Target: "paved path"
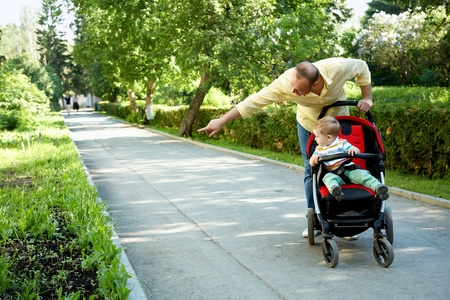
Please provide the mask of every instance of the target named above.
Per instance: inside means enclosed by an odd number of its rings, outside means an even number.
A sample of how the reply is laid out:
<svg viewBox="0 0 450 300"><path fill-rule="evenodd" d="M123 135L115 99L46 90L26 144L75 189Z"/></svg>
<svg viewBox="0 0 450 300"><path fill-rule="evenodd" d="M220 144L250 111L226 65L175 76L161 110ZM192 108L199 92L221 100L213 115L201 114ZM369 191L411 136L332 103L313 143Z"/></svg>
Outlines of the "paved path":
<svg viewBox="0 0 450 300"><path fill-rule="evenodd" d="M388 201L393 213L395 236L395 260L390 268L380 268L372 255L372 230L365 231L356 242L349 242L336 238L340 253L340 264L334 269L327 268L323 260L319 236L314 247L300 236L306 224L306 204L303 187L303 173L282 166L197 146L151 131L137 128L104 116L83 111L77 116L65 116L71 134L101 196L111 210L117 233L136 274L146 290L148 299L402 299L450 299L450 210L392 195Z"/></svg>

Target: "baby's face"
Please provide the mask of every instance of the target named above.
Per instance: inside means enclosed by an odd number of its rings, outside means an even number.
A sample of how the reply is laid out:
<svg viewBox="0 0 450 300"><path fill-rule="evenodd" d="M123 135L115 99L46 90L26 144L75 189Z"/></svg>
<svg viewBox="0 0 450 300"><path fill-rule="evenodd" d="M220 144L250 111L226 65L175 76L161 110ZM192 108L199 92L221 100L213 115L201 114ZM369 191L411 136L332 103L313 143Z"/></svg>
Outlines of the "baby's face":
<svg viewBox="0 0 450 300"><path fill-rule="evenodd" d="M325 135L316 130L313 130L313 132L315 136L315 140L318 144L320 146L328 146L337 138L331 135Z"/></svg>

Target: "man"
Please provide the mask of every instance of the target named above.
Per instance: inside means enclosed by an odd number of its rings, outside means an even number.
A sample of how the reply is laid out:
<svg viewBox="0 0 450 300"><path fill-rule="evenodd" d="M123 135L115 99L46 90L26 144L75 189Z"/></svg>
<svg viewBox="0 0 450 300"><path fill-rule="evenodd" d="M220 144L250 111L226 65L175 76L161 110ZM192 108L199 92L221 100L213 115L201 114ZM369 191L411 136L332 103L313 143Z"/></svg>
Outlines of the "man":
<svg viewBox="0 0 450 300"><path fill-rule="evenodd" d="M305 169L305 176L304 180L307 203L307 208L314 208L311 167L307 155L307 143L312 131L313 126L317 119L323 107L341 100L345 100L344 83L354 78L360 87L363 99L358 102L357 109L365 114L373 105L371 89L371 75L366 62L357 59L329 58L312 63L308 62L301 62L297 66L286 71L268 86L257 93L249 96L242 102L218 119L211 120L207 126L198 130L200 132L205 132L211 137L220 131L225 124L238 118L248 118L252 113L268 104L285 101L294 101L297 105L297 121L299 142ZM329 108L327 116L349 115L348 106ZM303 233L304 238L308 236L307 227Z"/></svg>

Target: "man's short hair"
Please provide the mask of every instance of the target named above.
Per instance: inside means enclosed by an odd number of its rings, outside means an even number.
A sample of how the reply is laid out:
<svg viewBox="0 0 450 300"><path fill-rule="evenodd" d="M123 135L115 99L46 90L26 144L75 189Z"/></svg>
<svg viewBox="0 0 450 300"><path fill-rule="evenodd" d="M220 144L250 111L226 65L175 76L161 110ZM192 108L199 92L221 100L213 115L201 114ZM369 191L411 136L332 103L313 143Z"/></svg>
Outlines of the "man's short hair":
<svg viewBox="0 0 450 300"><path fill-rule="evenodd" d="M311 87L319 78L320 73L316 66L315 67L312 63L305 61L300 63L294 68L297 72L297 78L300 76L306 78L309 82Z"/></svg>

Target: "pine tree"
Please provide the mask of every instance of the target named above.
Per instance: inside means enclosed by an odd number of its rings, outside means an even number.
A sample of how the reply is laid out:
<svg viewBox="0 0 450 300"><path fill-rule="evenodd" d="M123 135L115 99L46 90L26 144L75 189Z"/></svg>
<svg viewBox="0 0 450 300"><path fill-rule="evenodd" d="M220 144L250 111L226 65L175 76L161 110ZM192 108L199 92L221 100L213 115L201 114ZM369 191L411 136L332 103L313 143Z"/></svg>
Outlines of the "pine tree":
<svg viewBox="0 0 450 300"><path fill-rule="evenodd" d="M58 0L47 0L43 2L42 11L38 23L41 27L36 31L37 35L38 52L41 54L40 61L44 64L50 66L63 81L65 90L68 90L65 69L70 66L70 56L67 54L68 52L66 41L62 39L62 33L56 29L62 22L62 10L61 5Z"/></svg>

